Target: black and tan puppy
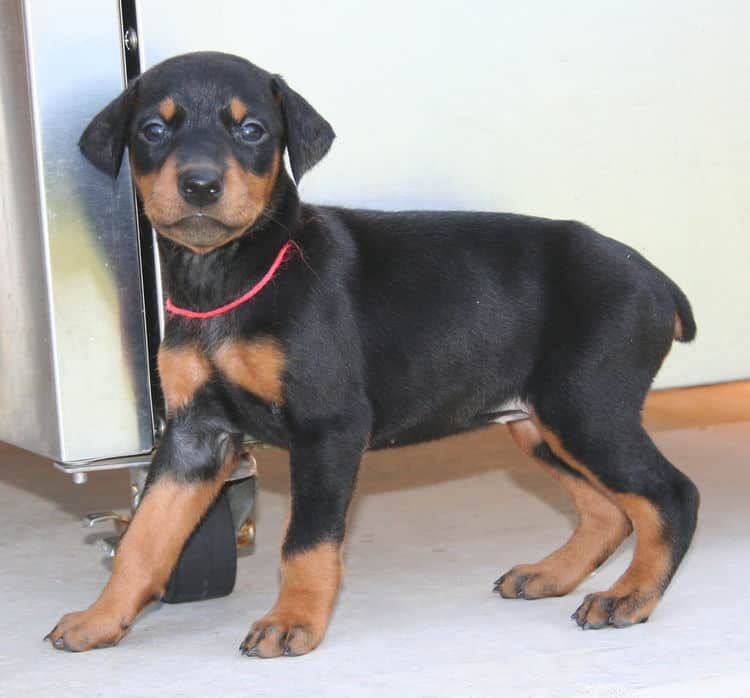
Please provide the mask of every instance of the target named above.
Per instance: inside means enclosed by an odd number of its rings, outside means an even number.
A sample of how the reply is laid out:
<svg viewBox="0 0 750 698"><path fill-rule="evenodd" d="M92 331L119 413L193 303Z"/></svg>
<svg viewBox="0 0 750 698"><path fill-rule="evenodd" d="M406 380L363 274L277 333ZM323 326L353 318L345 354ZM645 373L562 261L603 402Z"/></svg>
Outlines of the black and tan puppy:
<svg viewBox="0 0 750 698"><path fill-rule="evenodd" d="M90 609L64 616L49 636L55 647L79 651L114 644L127 632L142 607L161 594L185 542L235 465L243 432L290 451L291 512L282 551L281 593L274 608L253 625L241 648L246 654L266 657L309 652L322 641L339 587L347 510L363 451L428 440L488 425L513 410L527 418L509 424L516 442L572 495L580 520L570 542L538 563L515 566L495 583L502 597L528 599L567 594L604 561L634 529L637 539L631 566L610 589L587 596L573 616L581 628L624 627L648 619L687 550L696 524L698 494L694 485L659 452L641 425L641 408L650 384L674 340L691 341L696 330L689 303L673 282L633 250L578 223L495 213L361 211L302 204L282 161L285 147L296 182L327 153L335 134L328 123L281 79L239 58L217 53L198 53L173 58L149 70L92 120L81 139L82 153L105 174L116 177L126 147L144 210L159 234L164 279L169 298L165 339L159 353L159 370L170 417L151 470L147 491L116 556L111 579Z"/></svg>

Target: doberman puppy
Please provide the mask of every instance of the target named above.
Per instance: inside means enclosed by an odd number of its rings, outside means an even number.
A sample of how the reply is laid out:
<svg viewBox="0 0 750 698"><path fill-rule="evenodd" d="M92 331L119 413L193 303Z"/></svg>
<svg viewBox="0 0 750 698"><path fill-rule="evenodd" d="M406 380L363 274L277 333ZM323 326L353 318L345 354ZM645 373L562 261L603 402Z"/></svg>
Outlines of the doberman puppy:
<svg viewBox="0 0 750 698"><path fill-rule="evenodd" d="M609 590L588 595L572 616L581 628L624 627L648 619L687 550L695 528L699 496L696 487L660 453L641 425L641 404L673 340L691 341L697 328L683 291L635 251L577 222L492 213L456 212L380 212L301 204L294 184L327 153L335 135L329 123L281 79L234 55L204 52L175 57L149 69L91 121L79 142L83 155L105 174L116 178L126 147L144 211L158 233L164 283L168 294L166 332L157 358L169 421L153 461L146 492L115 558L111 579L90 609L64 616L48 636L56 648L78 651L115 644L125 635L140 610L163 591L184 544L235 466L244 432L290 451L291 511L282 550L280 595L270 612L254 624L240 647L245 654L265 657L303 654L315 648L324 636L340 584L346 516L363 451L435 439L507 419L515 442L568 490L580 520L569 542L539 562L512 567L494 585L502 597L533 599L567 594L608 558L633 529L637 539L631 565ZM282 162L286 148L294 182Z"/></svg>

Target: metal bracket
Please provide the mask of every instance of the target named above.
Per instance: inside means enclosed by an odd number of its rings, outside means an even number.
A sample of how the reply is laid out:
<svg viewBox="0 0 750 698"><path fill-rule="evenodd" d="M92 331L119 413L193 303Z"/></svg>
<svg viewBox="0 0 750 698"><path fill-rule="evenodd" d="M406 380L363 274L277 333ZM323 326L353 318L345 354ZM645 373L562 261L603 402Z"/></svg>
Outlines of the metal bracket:
<svg viewBox="0 0 750 698"><path fill-rule="evenodd" d="M114 458L69 462L52 462L55 468L71 476L76 484L83 484L87 478L87 473L96 471L129 468L150 468L153 452L146 454ZM251 452L253 449L268 447L252 437L246 436L243 442L241 457L233 473L228 477L227 482L257 475L257 464Z"/></svg>
<svg viewBox="0 0 750 698"><path fill-rule="evenodd" d="M95 460L79 461L65 463L59 462L53 462L54 467L61 471L74 477L75 484L81 484L86 481L85 475L89 472L104 470L112 470L125 468L144 467L149 467L151 463L152 453L133 456L129 456L116 458ZM76 478L75 475L84 475L84 478Z"/></svg>

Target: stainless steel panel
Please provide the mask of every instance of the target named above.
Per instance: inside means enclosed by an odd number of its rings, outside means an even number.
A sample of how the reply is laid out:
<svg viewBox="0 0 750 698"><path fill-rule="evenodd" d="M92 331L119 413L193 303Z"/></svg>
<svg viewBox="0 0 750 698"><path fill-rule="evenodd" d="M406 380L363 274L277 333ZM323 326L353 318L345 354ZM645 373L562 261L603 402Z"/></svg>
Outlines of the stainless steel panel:
<svg viewBox="0 0 750 698"><path fill-rule="evenodd" d="M2 1L2 29L14 43L0 47L3 69L3 103L13 105L29 99L32 114L3 110L3 169L15 177L18 166L25 175L10 192L5 176L0 184L4 199L3 244L12 248L8 257L19 268L15 278L2 280L2 392L0 438L60 461L76 461L147 453L154 444L135 208L127 164L114 184L91 166L78 152L76 141L89 119L124 87L118 3L75 0L64 4L32 0L23 3ZM31 167L29 131L33 133L36 179L24 169ZM5 316L16 303L18 317L10 324ZM21 424L25 410L35 416ZM29 95L21 90L28 77ZM13 375L10 388L4 377ZM25 37L25 54L19 43Z"/></svg>
<svg viewBox="0 0 750 698"><path fill-rule="evenodd" d="M27 80L22 9L19 2L3 0L0 6L0 258L2 265L0 272L0 439L52 457L60 451L59 426L57 422L57 400L53 371L53 340L47 308L42 229L36 186L36 176Z"/></svg>

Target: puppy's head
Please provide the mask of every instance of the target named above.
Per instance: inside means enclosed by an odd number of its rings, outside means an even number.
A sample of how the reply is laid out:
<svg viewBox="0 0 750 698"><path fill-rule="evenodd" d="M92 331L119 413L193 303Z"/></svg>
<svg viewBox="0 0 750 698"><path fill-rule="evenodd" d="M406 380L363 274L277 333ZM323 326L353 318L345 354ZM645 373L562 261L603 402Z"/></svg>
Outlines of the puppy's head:
<svg viewBox="0 0 750 698"><path fill-rule="evenodd" d="M104 173L116 178L127 146L134 178L147 215L158 233L202 255L241 236L255 225L267 207L283 162L282 153L286 146L296 182L327 153L335 135L329 123L281 79L238 57L205 51L172 58L146 71L90 122L78 143L84 156Z"/></svg>

